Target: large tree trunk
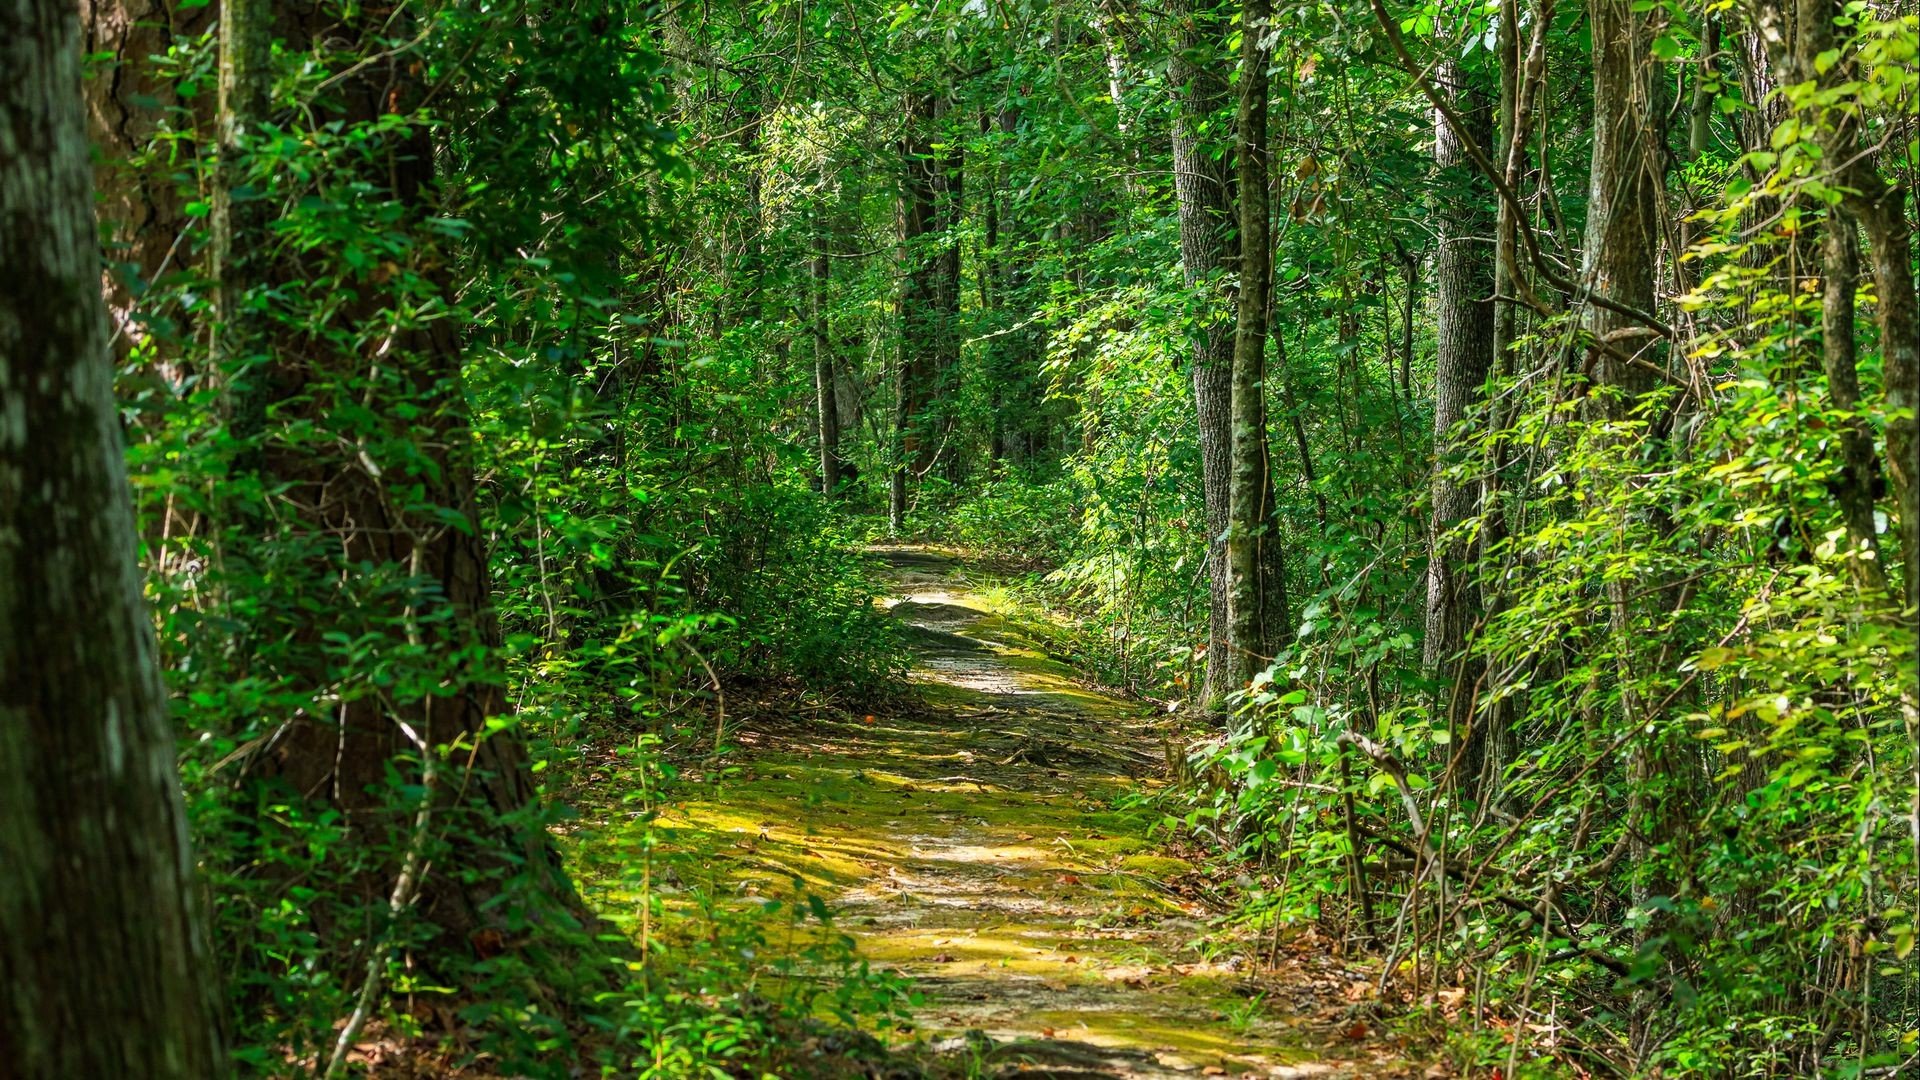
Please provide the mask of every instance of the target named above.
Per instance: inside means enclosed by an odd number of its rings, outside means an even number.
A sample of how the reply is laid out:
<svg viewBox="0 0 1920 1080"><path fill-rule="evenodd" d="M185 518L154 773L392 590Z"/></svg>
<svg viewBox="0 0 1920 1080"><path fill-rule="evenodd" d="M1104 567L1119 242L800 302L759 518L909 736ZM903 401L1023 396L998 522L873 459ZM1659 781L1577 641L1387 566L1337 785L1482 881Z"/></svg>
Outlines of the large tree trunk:
<svg viewBox="0 0 1920 1080"><path fill-rule="evenodd" d="M1466 158L1462 135L1484 148L1492 142L1491 102L1483 86L1473 83L1457 63L1442 73L1442 83L1451 89L1455 113L1466 119L1469 131L1457 133L1439 109L1434 111L1439 239L1435 268L1437 343L1434 395L1434 460L1424 648L1424 669L1439 682L1435 713L1445 716L1461 753L1459 778L1469 792L1477 787L1485 739L1473 721L1476 687L1483 666L1467 650L1469 631L1482 610L1480 592L1472 577L1477 544L1447 534L1480 511L1480 484L1456 476L1451 467L1463 449L1476 441L1472 432L1459 428L1482 398L1495 351L1494 291L1495 259L1492 185Z"/></svg>
<svg viewBox="0 0 1920 1080"><path fill-rule="evenodd" d="M1236 130L1240 237L1240 267L1230 401L1232 466L1229 491L1228 592L1230 648L1234 686L1245 686L1267 664L1289 627L1283 564L1277 533L1265 405L1265 353L1271 280L1271 254L1268 231L1268 169L1267 120L1269 48L1265 46L1270 8L1266 0L1249 0L1243 10L1240 96Z"/></svg>
<svg viewBox="0 0 1920 1080"><path fill-rule="evenodd" d="M1172 147L1183 275L1189 288L1208 291L1210 300L1197 321L1192 368L1207 541L1209 617L1204 698L1214 701L1235 688L1229 645L1227 544L1232 457L1231 399L1233 380L1234 328L1223 291L1228 266L1238 258L1233 206L1231 148L1208 143L1203 134L1228 101L1222 46L1230 14L1222 4L1204 0L1199 5L1180 0L1174 8L1179 38L1171 62L1174 102Z"/></svg>
<svg viewBox="0 0 1920 1080"><path fill-rule="evenodd" d="M183 192L171 170L133 167L129 160L149 146L170 108L205 108L211 97L183 101L177 94L177 81L160 71L153 58L165 56L176 40L188 40L202 32L214 6L190 7L151 0L81 0L85 55L98 58L98 76L84 82L89 137L103 151L95 165L99 220L104 228L107 261L106 298L113 325L116 355L122 358L146 336L134 317L144 288L164 273L179 273L190 268L192 249L179 241L190 220L186 207L192 195ZM163 373L176 379L180 373L169 370Z"/></svg>
<svg viewBox="0 0 1920 1080"><path fill-rule="evenodd" d="M1593 45L1593 129L1583 273L1586 286L1620 305L1651 312L1655 303L1655 270L1662 225L1661 145L1657 120L1651 111L1654 100L1651 20L1629 0L1590 0L1589 11ZM1674 884L1661 864L1660 848L1675 836L1675 806L1689 784L1663 730L1647 730L1631 743L1628 767L1631 795L1628 820L1633 833L1632 855L1642 871L1635 876L1632 901L1650 914L1636 935L1637 944L1645 947L1664 931L1665 921L1646 905L1673 892ZM1651 373L1625 358L1644 358L1657 338L1634 318L1596 303L1587 304L1584 326L1596 341L1610 347L1599 356L1596 369L1603 389L1599 416L1609 420L1625 420L1651 385ZM1643 632L1640 615L1650 582L1621 580L1606 583L1610 630L1620 657L1622 723L1631 728L1653 728L1652 704L1635 693L1635 641ZM1642 1061L1652 1046L1652 1014L1659 996L1649 987L1635 993L1631 1027L1635 1058Z"/></svg>
<svg viewBox="0 0 1920 1080"><path fill-rule="evenodd" d="M0 167L0 442L0 867L0 1071L27 1078L84 1077L202 1078L226 1074L212 973L192 899L192 868L168 711L135 559L135 535L112 382L80 76L81 34L74 7L54 0L0 2L0 131L7 132Z"/></svg>
<svg viewBox="0 0 1920 1080"><path fill-rule="evenodd" d="M455 323L445 318L410 322L394 303L395 279L408 276L417 292L449 289L443 268L452 258L422 225L436 207L433 145L425 125L391 128L353 158L336 160L395 210L387 229L408 238L389 267L353 269L326 248L285 254L257 272L289 305L334 304L326 328L275 337L262 391L281 405L263 439L260 470L280 500L262 550L312 552L302 572L291 572L254 619L263 638L288 642L273 674L287 686L313 695L317 707L290 719L244 765L250 780L293 792L340 813L357 842L382 851L381 864L356 883L358 903L399 916L403 906L442 931L433 946L445 956L497 950L502 939L544 948L543 920L573 921L581 912L547 836L528 811L538 797L521 744L511 731L488 726L508 711L493 661L498 644L485 539L475 513L473 452ZM403 55L357 64L314 109L351 129L409 109L425 89ZM385 15L368 11L342 22L329 6L278 7L279 31L293 51L357 49L384 26ZM352 925L333 925L324 911L314 916L342 948L371 931L359 947L383 963L382 922L347 909ZM396 684L385 686L326 642L345 637L371 656L405 658ZM391 901L393 883L431 839L434 869L411 887L406 905ZM417 786L398 806L394 778ZM435 969L435 953L413 955L426 970ZM445 746L461 747L435 770Z"/></svg>

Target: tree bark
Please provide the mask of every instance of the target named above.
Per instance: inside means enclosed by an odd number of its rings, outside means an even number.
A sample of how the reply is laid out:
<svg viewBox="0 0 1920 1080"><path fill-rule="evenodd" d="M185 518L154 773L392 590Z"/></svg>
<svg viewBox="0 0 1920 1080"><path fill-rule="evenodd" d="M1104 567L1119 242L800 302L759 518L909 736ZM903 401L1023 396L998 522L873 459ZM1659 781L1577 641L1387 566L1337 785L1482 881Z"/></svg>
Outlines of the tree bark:
<svg viewBox="0 0 1920 1080"><path fill-rule="evenodd" d="M904 528L909 472L919 475L931 462L934 446L925 427L941 356L938 335L940 258L929 248L939 225L938 199L940 163L933 150L931 129L939 104L935 94L909 93L900 150L904 169L899 216L900 259L907 269L897 303L900 337L895 376L894 448L890 495L890 524L896 534Z"/></svg>
<svg viewBox="0 0 1920 1080"><path fill-rule="evenodd" d="M1271 658L1288 625L1283 559L1277 534L1270 454L1266 436L1265 353L1271 278L1271 255L1268 232L1268 154L1267 135L1269 3L1265 0L1248 0L1244 7L1241 58L1241 89L1236 127L1240 248L1240 264L1230 402L1232 467L1229 492L1228 599L1231 669L1235 688L1249 684Z"/></svg>
<svg viewBox="0 0 1920 1080"><path fill-rule="evenodd" d="M539 798L522 745L513 732L488 725L509 711L492 663L499 645L484 532L477 527L473 449L456 326L447 318L407 324L393 311L391 275L412 274L416 290L447 290L446 253L422 226L437 209L431 129L415 124L392 127L340 167L392 204L391 229L409 236L400 264L376 273L344 271L327 248L287 255L258 270L261 281L300 305L312 276L323 279L332 320L317 332L276 334L262 382L293 438L276 423L263 438L260 470L285 507L264 546L317 553L334 571L284 577L281 592L254 617L262 636L291 642L276 678L313 696L319 708L297 715L244 768L248 780L288 788L339 812L359 844L386 844L377 868L354 883L359 903L384 912L407 845L388 835L397 809L411 817L419 807L393 804L392 778L423 776L421 756L454 744L453 774L425 787L437 851L412 909L443 932L434 943L449 956L512 929L537 951L549 944L545 930L585 916L544 830L530 818ZM402 54L354 64L315 112L350 129L409 112L425 89ZM277 6L278 30L291 50L345 50L351 58L387 24L385 14L367 10L342 21L330 6ZM322 632L377 643L375 654L413 657L422 687L403 697L340 665ZM320 927L345 947L368 927L327 924ZM359 342L326 333L331 326L366 327ZM500 903L506 880L518 877L516 904ZM434 970L434 954L414 954L423 969ZM514 930L507 919L531 921L532 930Z"/></svg>
<svg viewBox="0 0 1920 1080"><path fill-rule="evenodd" d="M261 383L251 369L261 357L265 323L251 305L250 295L268 258L270 203L246 182L246 143L269 117L272 82L272 28L274 8L270 0L223 0L220 10L220 51L216 129L216 174L212 192L210 253L215 319L212 337L212 360L218 375L227 381L228 426L240 446L239 471L251 472L259 466L256 442L264 427L267 403Z"/></svg>
<svg viewBox="0 0 1920 1080"><path fill-rule="evenodd" d="M933 402L936 407L938 440L928 443L926 463L919 468L922 473L933 465L935 455L943 458L946 478L958 483L964 458L954 443L956 419L949 405L958 379L962 347L960 328L961 282L961 227L964 214L964 141L950 136L947 147L939 161L936 176L936 221L939 247L934 276L934 297L936 308ZM944 98L936 109L935 117L944 119L948 110Z"/></svg>
<svg viewBox="0 0 1920 1080"><path fill-rule="evenodd" d="M1651 24L1647 12L1634 12L1631 0L1591 0L1589 11L1592 30L1594 114L1588 192L1588 217L1584 241L1584 285L1623 305L1650 312L1654 305L1655 268L1661 233L1662 183L1659 129L1650 111L1654 98ZM1635 319L1598 304L1587 304L1585 323L1593 337L1615 344L1613 352L1634 357L1653 339ZM1651 373L1604 352L1596 363L1601 384L1626 391L1609 397L1608 415L1621 418L1632 406L1632 399L1651 386Z"/></svg>
<svg viewBox="0 0 1920 1080"><path fill-rule="evenodd" d="M135 558L136 539L115 403L79 66L82 36L74 7L51 0L5 0L0 9L0 235L0 547L0 867L0 1058L10 1076L208 1078L228 1072L216 1021L218 995L192 896L193 866L176 770L172 728Z"/></svg>
<svg viewBox="0 0 1920 1080"><path fill-rule="evenodd" d="M1831 403L1839 409L1855 414L1861 407L1855 339L1855 312L1859 256L1855 222L1837 211L1826 220L1822 235L1823 249L1822 359ZM1888 582L1879 554L1874 518L1874 481L1878 464L1872 431L1863 418L1854 415L1840 431L1841 472L1834 493L1848 533L1847 565L1856 583L1878 603L1887 595Z"/></svg>
<svg viewBox="0 0 1920 1080"><path fill-rule="evenodd" d="M1228 87L1222 73L1224 32L1230 14L1222 3L1178 1L1173 10L1180 26L1171 64L1174 101L1172 146L1183 277L1189 288L1206 294L1194 340L1192 375L1206 527L1209 611L1204 698L1215 701L1235 688L1229 641L1227 544L1232 460L1232 406L1234 330L1225 293L1227 269L1238 257L1232 188L1234 167L1231 146L1206 136L1228 100Z"/></svg>
<svg viewBox="0 0 1920 1080"><path fill-rule="evenodd" d="M99 57L98 76L84 81L89 137L103 151L95 165L98 210L106 251L105 292L117 358L123 359L146 336L138 320L159 314L137 308L144 291L159 275L190 270L192 251L180 241L191 219L185 210L189 199L169 169L136 168L128 162L148 148L170 109L186 108L203 112L209 99L181 100L175 80L159 70L152 59L165 55L176 41L189 40L203 31L214 6L188 7L151 0L81 0L85 55ZM184 374L166 366L160 373L175 379ZM163 365L175 360L170 349L163 356Z"/></svg>
<svg viewBox="0 0 1920 1080"><path fill-rule="evenodd" d="M1439 180L1438 241L1434 280L1437 332L1434 396L1432 496L1423 667L1438 683L1435 716L1444 716L1462 756L1458 777L1469 791L1476 787L1484 740L1473 721L1475 690L1483 665L1467 650L1469 631L1481 608L1480 591L1472 578L1478 545L1448 534L1480 511L1480 483L1455 476L1452 465L1476 439L1462 424L1483 398L1495 351L1494 305L1495 259L1492 185L1465 157L1462 134L1483 148L1492 144L1491 102L1484 86L1455 63L1442 73L1440 82L1453 88L1454 111L1468 122L1468 132L1456 132L1442 113L1434 110L1435 160Z"/></svg>
<svg viewBox="0 0 1920 1080"><path fill-rule="evenodd" d="M1661 233L1662 186L1660 129L1651 111L1654 98L1651 20L1628 0L1589 0L1593 47L1593 129L1583 273L1584 285L1620 304L1650 312L1655 306L1655 268ZM1631 854L1641 871L1635 875L1632 900L1648 914L1636 935L1636 944L1644 948L1665 932L1666 918L1647 906L1657 898L1673 895L1674 884L1660 860L1659 848L1676 837L1676 801L1685 798L1688 781L1662 730L1645 730L1632 743L1629 754ZM1652 385L1652 373L1619 357L1643 355L1655 340L1634 318L1589 302L1583 322L1594 339L1613 345L1597 359L1601 419L1626 420ZM1650 729L1656 718L1648 714L1651 706L1633 691L1638 616L1649 582L1620 580L1606 583L1610 630L1620 657L1622 723L1632 729ZM1659 994L1645 986L1634 993L1630 1028L1633 1054L1641 1062L1653 1046L1652 1018Z"/></svg>

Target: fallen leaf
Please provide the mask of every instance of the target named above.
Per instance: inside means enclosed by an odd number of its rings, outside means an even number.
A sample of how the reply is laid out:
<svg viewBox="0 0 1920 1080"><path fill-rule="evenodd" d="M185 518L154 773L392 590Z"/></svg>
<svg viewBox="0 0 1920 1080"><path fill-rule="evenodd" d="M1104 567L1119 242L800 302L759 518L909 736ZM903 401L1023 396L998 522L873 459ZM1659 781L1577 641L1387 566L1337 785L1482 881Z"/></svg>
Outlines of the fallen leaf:
<svg viewBox="0 0 1920 1080"><path fill-rule="evenodd" d="M1369 1035L1370 1029L1364 1021L1357 1021L1344 1030L1343 1034L1347 1039L1356 1041L1364 1039Z"/></svg>

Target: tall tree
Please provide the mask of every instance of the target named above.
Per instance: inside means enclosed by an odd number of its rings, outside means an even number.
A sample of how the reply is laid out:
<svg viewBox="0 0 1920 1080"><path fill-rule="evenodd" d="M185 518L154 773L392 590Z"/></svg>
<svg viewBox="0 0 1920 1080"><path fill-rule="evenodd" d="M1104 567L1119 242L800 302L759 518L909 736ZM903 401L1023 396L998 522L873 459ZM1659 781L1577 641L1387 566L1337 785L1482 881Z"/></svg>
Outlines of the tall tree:
<svg viewBox="0 0 1920 1080"><path fill-rule="evenodd" d="M1841 6L1829 0L1751 0L1750 17L1777 81L1784 85L1812 86L1824 91L1803 100L1813 103L1806 116L1831 171L1823 179L1838 191L1839 205L1827 229L1849 235L1828 238L1829 272L1847 270L1855 220L1866 235L1875 286L1885 404L1892 416L1886 424L1885 467L1890 476L1903 569L1893 623L1909 635L1920 628L1920 297L1917 293L1905 186L1887 181L1879 172L1878 154L1862 144L1862 116L1839 88L1858 76L1856 60L1838 46ZM1852 316L1837 309L1852 300L1850 282L1829 281L1826 295L1824 360L1835 405L1847 408L1847 398L1858 393L1847 372L1851 355ZM1858 429L1843 434L1843 500L1858 556L1873 484L1861 471L1864 435ZM1911 839L1916 864L1920 864L1920 688L1909 680L1900 687L1903 718L1912 739Z"/></svg>
<svg viewBox="0 0 1920 1080"><path fill-rule="evenodd" d="M958 314L961 295L959 223L962 210L963 152L957 139L942 147L935 142L949 105L945 93L909 92L901 146L905 175L901 191L899 239L902 255L908 266L899 296L900 354L896 375L895 437L897 446L892 481L890 516L896 531L903 526L909 480L923 477L945 452L949 472L958 460L949 444L954 419L939 406L959 360Z"/></svg>
<svg viewBox="0 0 1920 1080"><path fill-rule="evenodd" d="M1788 86L1812 85L1828 93L1809 97L1804 119L1810 123L1831 171L1825 178L1839 194L1841 210L1864 230L1874 279L1887 408L1898 415L1886 425L1886 463L1896 506L1904 572L1900 595L1908 612L1920 611L1920 495L1920 437L1916 436L1915 410L1920 407L1920 305L1913 265L1912 230L1908 223L1906 188L1881 177L1877 152L1862 142L1861 116L1836 89L1857 76L1855 62L1842 47L1837 28L1842 6L1829 0L1749 0L1752 22L1778 84ZM1916 815L1916 842L1920 844L1920 814Z"/></svg>
<svg viewBox="0 0 1920 1080"><path fill-rule="evenodd" d="M834 354L828 318L828 289L830 274L829 233L818 226L815 231L815 246L810 267L810 319L814 348L816 404L816 435L823 494L832 495L838 490L841 480L840 431Z"/></svg>
<svg viewBox="0 0 1920 1080"><path fill-rule="evenodd" d="M450 284L429 218L438 212L431 128L404 120L427 89L419 66L387 47L387 34L406 32L382 12L360 10L345 19L328 3L276 7L277 33L293 52L313 52L342 67L329 94L312 105L316 122L367 134L353 153L327 160L335 180L357 187L386 231L388 263L371 267L328 246L304 247L248 271L297 310L324 303L333 321L276 331L260 391L277 403L260 452L260 469L279 499L261 549L314 553L273 576L274 590L253 616L262 636L293 643L274 657L276 679L329 705L302 712L242 756L244 775L268 789L297 792L339 814L360 844L381 846L382 856L355 885L359 899L393 921L417 910L441 930L442 956L464 955L471 941L520 917L500 901L508 887L561 922L578 912L576 899L534 810L539 800L523 745L497 721L509 710L490 664L498 645L486 535L476 524L474 456L458 336L449 320L429 317ZM343 636L376 643L381 652L411 655L432 675L405 686L383 686L327 643ZM375 941L362 986L378 987L387 952ZM262 249L265 237L235 235L235 247ZM396 280L416 302L395 303ZM449 744L462 747L440 767Z"/></svg>
<svg viewBox="0 0 1920 1080"><path fill-rule="evenodd" d="M1472 578L1476 545L1454 533L1458 526L1479 511L1481 490L1478 481L1462 478L1454 468L1459 452L1475 438L1462 424L1482 398L1495 353L1494 289L1495 259L1492 188L1486 176L1467 159L1465 140L1485 148L1491 143L1493 105L1480 72L1456 61L1442 69L1439 88L1451 95L1454 114L1464 118L1469 129L1460 133L1440 110L1434 109L1434 159L1438 175L1435 214L1439 233L1434 276L1437 321L1433 418L1435 464L1431 479L1432 502L1423 667L1438 682L1436 714L1445 716L1463 752L1460 778L1471 786L1478 774L1484 740L1473 721L1479 661L1466 650L1469 631L1481 608L1479 590Z"/></svg>
<svg viewBox="0 0 1920 1080"><path fill-rule="evenodd" d="M266 259L267 225L272 203L247 183L247 143L268 119L272 86L272 28L274 5L268 0L224 0L220 12L218 98L216 121L216 174L211 203L210 259L217 321L213 336L213 362L231 382L227 401L229 425L245 447L241 464L249 471L259 463L251 443L264 426L266 404L260 380L249 369L258 359L265 328L250 295Z"/></svg>
<svg viewBox="0 0 1920 1080"><path fill-rule="evenodd" d="M52 0L7 0L0 10L0 209L0 420L0 864L0 1060L18 1077L213 1077L227 1072L215 1018L212 973L193 902L192 863L175 763L172 729L135 559L135 535L112 382L80 76L81 34L75 8Z"/></svg>
<svg viewBox="0 0 1920 1080"><path fill-rule="evenodd" d="M1229 634L1235 686L1245 685L1260 671L1287 633L1289 619L1283 557L1278 536L1265 404L1265 361L1272 269L1269 229L1267 110L1272 29L1268 0L1248 0L1243 9L1239 105L1236 126L1239 241L1239 272L1230 404L1232 465L1229 494L1228 589Z"/></svg>
<svg viewBox="0 0 1920 1080"><path fill-rule="evenodd" d="M1205 697L1215 700L1233 689L1238 666L1231 661L1228 610L1229 575L1225 537L1228 532L1232 460L1232 402L1235 329L1224 294L1226 273L1238 256L1233 206L1231 142L1216 135L1230 92L1223 74L1225 32L1231 16L1227 3L1179 0L1172 6L1177 41L1169 64L1174 98L1172 152L1182 271L1187 287L1201 294L1203 305L1194 335L1191 367L1206 522L1209 613Z"/></svg>
<svg viewBox="0 0 1920 1080"><path fill-rule="evenodd" d="M1585 327L1600 353L1596 365L1603 393L1597 412L1609 421L1627 418L1652 386L1657 332L1629 311L1651 312L1655 303L1655 275L1662 235L1663 147L1655 102L1652 16L1628 0L1590 0L1588 7L1592 36L1593 129L1588 186L1588 218L1584 241L1583 284L1592 292L1585 310ZM1674 882L1661 857L1661 848L1679 835L1677 812L1686 795L1687 774L1664 729L1654 727L1656 705L1635 689L1649 583L1616 579L1605 583L1609 622L1620 669L1622 724L1639 734L1631 746L1628 767L1631 791L1628 819L1634 859L1640 870L1634 880L1632 901L1649 914L1635 935L1638 948L1653 948L1664 934L1664 920L1653 906L1673 894ZM1653 1049L1654 991L1643 987L1635 996L1631 1033L1637 1061Z"/></svg>

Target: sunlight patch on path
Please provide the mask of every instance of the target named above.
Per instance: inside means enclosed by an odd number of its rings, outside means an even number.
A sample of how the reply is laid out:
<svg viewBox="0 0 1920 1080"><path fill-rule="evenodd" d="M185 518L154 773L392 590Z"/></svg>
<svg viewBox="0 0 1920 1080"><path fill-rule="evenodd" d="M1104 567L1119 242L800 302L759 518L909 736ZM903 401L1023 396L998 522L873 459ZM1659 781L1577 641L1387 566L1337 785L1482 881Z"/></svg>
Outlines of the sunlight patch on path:
<svg viewBox="0 0 1920 1080"><path fill-rule="evenodd" d="M832 904L835 928L853 937L865 959L913 978L927 1000L916 1016L920 1036L953 1061L974 1060L988 1076L1147 1080L1176 1077L1363 1077L1409 1075L1385 1049L1347 1043L1306 1016L1328 1000L1306 984L1275 995L1272 975L1252 971L1232 942L1223 947L1182 879L1194 870L1150 837L1151 814L1118 808L1122 796L1156 782L1160 733L1148 711L1085 687L1069 668L1046 655L1018 617L968 589L958 561L927 548L876 548L897 588L883 604L900 621L919 659L913 674L923 704L892 716L806 719L761 735L734 775L661 818L670 842L744 897L780 895L797 876Z"/></svg>

